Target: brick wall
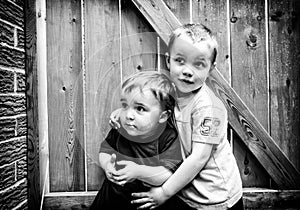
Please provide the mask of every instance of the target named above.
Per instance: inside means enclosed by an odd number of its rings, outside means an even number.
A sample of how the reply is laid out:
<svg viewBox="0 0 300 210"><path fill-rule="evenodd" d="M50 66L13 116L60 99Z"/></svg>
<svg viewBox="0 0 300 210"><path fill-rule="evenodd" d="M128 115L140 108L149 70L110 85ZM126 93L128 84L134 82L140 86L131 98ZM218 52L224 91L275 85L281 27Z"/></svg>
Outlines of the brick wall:
<svg viewBox="0 0 300 210"><path fill-rule="evenodd" d="M27 161L26 157L27 153L26 134L27 130L26 126L27 122L26 114L25 77L24 23L24 19L23 0L0 0L0 209L27 209Z"/></svg>

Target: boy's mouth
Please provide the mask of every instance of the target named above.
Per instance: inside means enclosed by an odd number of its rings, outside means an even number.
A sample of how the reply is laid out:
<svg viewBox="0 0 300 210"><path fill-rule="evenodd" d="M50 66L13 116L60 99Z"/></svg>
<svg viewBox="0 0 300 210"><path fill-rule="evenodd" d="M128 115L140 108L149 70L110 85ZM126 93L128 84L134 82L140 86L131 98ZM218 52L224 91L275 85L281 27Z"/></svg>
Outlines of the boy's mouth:
<svg viewBox="0 0 300 210"><path fill-rule="evenodd" d="M186 79L177 79L180 81L184 83L191 84L195 83L191 81Z"/></svg>
<svg viewBox="0 0 300 210"><path fill-rule="evenodd" d="M132 129L133 127L135 130L136 126L133 124L126 123L125 126Z"/></svg>

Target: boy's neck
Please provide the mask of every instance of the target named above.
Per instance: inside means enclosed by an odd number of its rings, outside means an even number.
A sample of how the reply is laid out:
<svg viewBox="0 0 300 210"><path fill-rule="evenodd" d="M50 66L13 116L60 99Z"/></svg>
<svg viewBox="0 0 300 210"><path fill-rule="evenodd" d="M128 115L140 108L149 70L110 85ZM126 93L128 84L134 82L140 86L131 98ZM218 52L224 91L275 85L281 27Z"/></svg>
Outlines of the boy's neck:
<svg viewBox="0 0 300 210"><path fill-rule="evenodd" d="M127 133L126 130L121 127L120 131L119 129L120 134L126 138L127 139L134 142L139 143L149 143L159 138L160 136L164 131L167 125L167 122L163 123L160 123L160 127L159 125L156 130L151 133L152 134L146 135L132 136Z"/></svg>
<svg viewBox="0 0 300 210"><path fill-rule="evenodd" d="M202 86L195 90L191 92L187 93L177 93L177 97L179 100L182 99L187 99L192 97L196 95L200 90L203 86L202 84Z"/></svg>

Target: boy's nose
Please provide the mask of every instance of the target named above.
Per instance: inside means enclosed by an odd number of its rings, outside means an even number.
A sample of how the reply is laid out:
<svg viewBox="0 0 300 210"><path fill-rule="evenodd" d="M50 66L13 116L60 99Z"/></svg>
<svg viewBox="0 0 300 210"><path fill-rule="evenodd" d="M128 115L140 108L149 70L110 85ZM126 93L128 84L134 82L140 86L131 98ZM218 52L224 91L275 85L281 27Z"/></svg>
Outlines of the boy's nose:
<svg viewBox="0 0 300 210"><path fill-rule="evenodd" d="M126 117L128 120L133 120L134 119L134 115L133 110L129 109L127 112Z"/></svg>
<svg viewBox="0 0 300 210"><path fill-rule="evenodd" d="M187 66L183 68L182 72L184 76L188 77L192 77L193 75L193 73L191 69L189 69L191 68Z"/></svg>

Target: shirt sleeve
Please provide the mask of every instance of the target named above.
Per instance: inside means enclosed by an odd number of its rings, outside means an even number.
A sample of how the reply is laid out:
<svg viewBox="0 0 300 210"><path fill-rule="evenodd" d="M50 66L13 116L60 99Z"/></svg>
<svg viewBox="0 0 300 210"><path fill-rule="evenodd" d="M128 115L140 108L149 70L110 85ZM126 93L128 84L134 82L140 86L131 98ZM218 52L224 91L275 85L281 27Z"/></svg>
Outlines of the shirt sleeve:
<svg viewBox="0 0 300 210"><path fill-rule="evenodd" d="M112 129L111 129L107 135L104 141L101 142L99 150L99 153L104 153L111 154L115 153L116 149L116 143L117 139L116 134L117 133L116 130Z"/></svg>
<svg viewBox="0 0 300 210"><path fill-rule="evenodd" d="M175 126L171 128L170 128L160 137L159 142L159 159L160 165L161 165L173 172L177 169L182 162L181 148L178 136L178 133Z"/></svg>
<svg viewBox="0 0 300 210"><path fill-rule="evenodd" d="M226 110L222 110L222 109L210 106L206 106L208 107L203 107L192 114L192 141L211 144L219 144L222 138L226 135L227 125L227 115Z"/></svg>

